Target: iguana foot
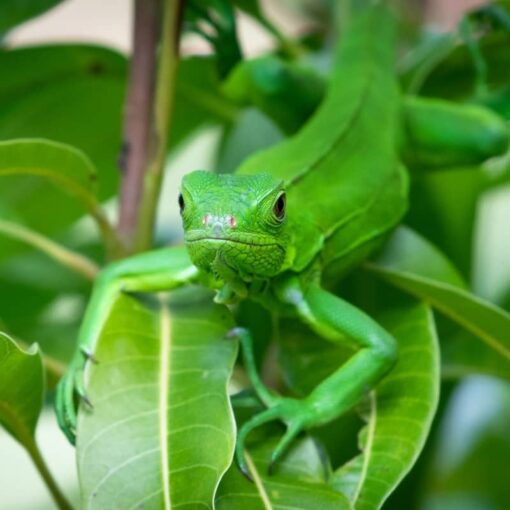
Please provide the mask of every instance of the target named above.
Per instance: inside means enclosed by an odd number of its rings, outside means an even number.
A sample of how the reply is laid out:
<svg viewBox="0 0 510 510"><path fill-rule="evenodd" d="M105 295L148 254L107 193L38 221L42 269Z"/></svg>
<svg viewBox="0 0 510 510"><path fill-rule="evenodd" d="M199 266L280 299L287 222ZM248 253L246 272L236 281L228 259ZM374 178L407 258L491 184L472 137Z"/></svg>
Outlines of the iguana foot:
<svg viewBox="0 0 510 510"><path fill-rule="evenodd" d="M257 427L273 420L280 420L286 424L287 430L272 453L268 470L270 474L275 464L299 433L314 423L314 410L309 401L289 398L279 396L267 388L259 378L254 359L251 335L247 329L237 327L231 330L228 335L231 338L238 338L241 342L245 367L254 389L261 401L267 406L266 410L256 415L243 425L239 431L236 446L236 460L242 472L248 479L252 479L245 455L245 444L248 434Z"/></svg>
<svg viewBox="0 0 510 510"><path fill-rule="evenodd" d="M86 393L84 382L84 372L86 364L90 361L97 362L91 353L87 351L80 350L73 359L68 369L58 384L56 394L55 407L58 423L61 429L69 440L71 444L75 445L76 437L77 407L75 403L75 394L90 408L92 408L92 404Z"/></svg>
<svg viewBox="0 0 510 510"><path fill-rule="evenodd" d="M236 445L236 460L242 472L249 480L253 481L245 455L245 445L246 439L249 433L259 426L274 420L281 420L286 424L287 430L278 444L272 452L268 469L269 474L271 474L276 463L299 434L301 432L307 428L309 420L312 410L306 401L289 398L280 397L276 397L277 403L253 417L242 426L238 434Z"/></svg>

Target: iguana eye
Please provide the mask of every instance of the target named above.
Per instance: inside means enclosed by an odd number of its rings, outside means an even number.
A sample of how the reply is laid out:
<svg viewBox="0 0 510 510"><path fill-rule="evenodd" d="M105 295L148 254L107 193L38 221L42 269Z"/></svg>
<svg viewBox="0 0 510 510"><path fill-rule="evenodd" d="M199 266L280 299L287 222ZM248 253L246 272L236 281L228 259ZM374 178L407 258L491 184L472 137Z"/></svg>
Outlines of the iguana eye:
<svg viewBox="0 0 510 510"><path fill-rule="evenodd" d="M279 221L283 221L285 217L286 196L285 193L281 193L274 204L273 208L273 212L275 216Z"/></svg>
<svg viewBox="0 0 510 510"><path fill-rule="evenodd" d="M185 205L184 199L182 194L179 194L178 201L179 206L181 214L184 211Z"/></svg>

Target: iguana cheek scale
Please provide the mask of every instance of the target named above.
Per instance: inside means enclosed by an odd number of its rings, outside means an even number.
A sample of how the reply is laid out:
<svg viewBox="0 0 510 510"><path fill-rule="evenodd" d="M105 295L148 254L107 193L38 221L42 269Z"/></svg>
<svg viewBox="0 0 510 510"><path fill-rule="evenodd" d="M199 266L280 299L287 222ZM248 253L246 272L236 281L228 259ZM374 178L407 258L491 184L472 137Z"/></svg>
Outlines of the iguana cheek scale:
<svg viewBox="0 0 510 510"><path fill-rule="evenodd" d="M265 388L258 376L254 361L250 332L236 327L230 334L241 340L245 365L255 390L267 409L254 417L240 429L236 449L237 460L244 473L249 475L243 452L246 437L253 428L270 420L281 419L287 426L287 431L273 453L272 462L276 461L300 431L331 421L349 409L392 368L398 356L395 339L365 313L324 289L321 282L337 279L347 270L366 258L400 220L406 209L407 195L407 175L398 157L397 146L400 112L400 100L394 76L393 19L382 6L375 6L354 17L340 43L327 95L312 119L292 138L247 160L234 175L220 175L199 171L184 176L179 200L185 235L185 246L159 249L107 265L98 278L79 333L79 347L69 370L58 386L57 413L60 425L71 442L75 440L76 412L73 401L75 391L86 400L82 371L94 350L103 325L119 292L155 292L168 290L191 283L199 283L217 289L217 301L228 302L249 297L266 305L274 312L291 313L325 339L352 346L353 356L303 399L283 398Z"/></svg>

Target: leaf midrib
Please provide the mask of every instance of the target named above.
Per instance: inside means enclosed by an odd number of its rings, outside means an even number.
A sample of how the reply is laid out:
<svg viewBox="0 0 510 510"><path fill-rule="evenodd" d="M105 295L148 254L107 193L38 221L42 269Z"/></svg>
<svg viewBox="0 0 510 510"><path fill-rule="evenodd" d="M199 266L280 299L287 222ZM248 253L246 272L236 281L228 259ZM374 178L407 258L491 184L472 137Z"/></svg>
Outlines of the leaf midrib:
<svg viewBox="0 0 510 510"><path fill-rule="evenodd" d="M159 380L159 437L161 452L161 467L164 504L164 509L171 509L170 486L169 450L168 437L168 419L169 407L168 403L169 395L171 336L171 326L169 310L167 305L160 299L161 303L160 322L160 329L159 333L160 339L160 357Z"/></svg>

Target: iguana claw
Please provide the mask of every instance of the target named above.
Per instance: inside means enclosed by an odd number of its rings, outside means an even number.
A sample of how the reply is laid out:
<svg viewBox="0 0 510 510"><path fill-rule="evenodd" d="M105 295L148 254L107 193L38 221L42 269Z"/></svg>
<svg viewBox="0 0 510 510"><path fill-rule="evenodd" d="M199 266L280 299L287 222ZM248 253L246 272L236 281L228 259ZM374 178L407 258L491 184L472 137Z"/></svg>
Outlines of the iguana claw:
<svg viewBox="0 0 510 510"><path fill-rule="evenodd" d="M256 415L243 425L239 432L236 444L236 460L241 471L249 480L253 481L245 454L245 445L246 439L249 433L259 426L274 420L280 420L287 424L287 430L273 451L271 457L268 467L268 473L272 474L276 464L294 440L304 428L305 420L302 418L308 415L309 411L305 402L300 400L281 397L279 403L272 407Z"/></svg>
<svg viewBox="0 0 510 510"><path fill-rule="evenodd" d="M59 382L57 388L55 406L58 424L72 445L75 445L76 440L77 407L75 401L76 394L91 410L94 406L86 393L83 376L86 365L89 361L97 363L97 361L91 352L81 349L73 359L67 371Z"/></svg>

